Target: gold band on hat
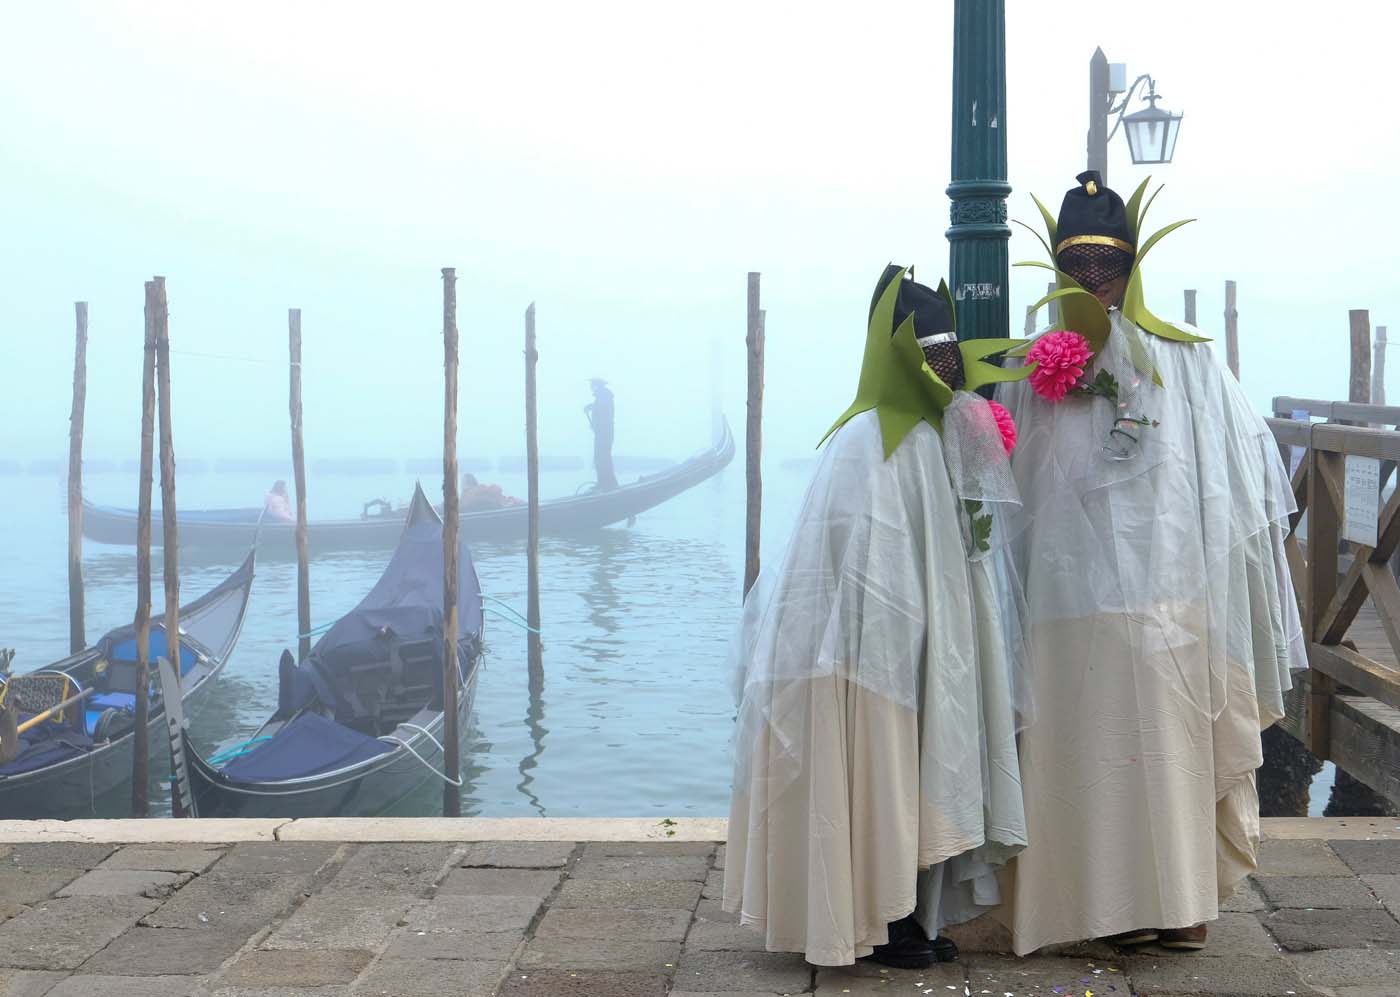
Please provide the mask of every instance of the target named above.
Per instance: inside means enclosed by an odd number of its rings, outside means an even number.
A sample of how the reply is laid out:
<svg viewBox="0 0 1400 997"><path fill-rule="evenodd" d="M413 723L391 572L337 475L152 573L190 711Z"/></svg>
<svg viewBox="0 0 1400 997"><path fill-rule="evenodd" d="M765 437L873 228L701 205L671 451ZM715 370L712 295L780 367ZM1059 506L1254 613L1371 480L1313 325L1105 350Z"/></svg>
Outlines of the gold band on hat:
<svg viewBox="0 0 1400 997"><path fill-rule="evenodd" d="M1119 249L1131 255L1136 255L1136 248L1131 244L1123 240L1112 237L1100 235L1077 235L1065 239L1056 246L1056 256L1065 249L1075 245L1084 244L1108 246Z"/></svg>

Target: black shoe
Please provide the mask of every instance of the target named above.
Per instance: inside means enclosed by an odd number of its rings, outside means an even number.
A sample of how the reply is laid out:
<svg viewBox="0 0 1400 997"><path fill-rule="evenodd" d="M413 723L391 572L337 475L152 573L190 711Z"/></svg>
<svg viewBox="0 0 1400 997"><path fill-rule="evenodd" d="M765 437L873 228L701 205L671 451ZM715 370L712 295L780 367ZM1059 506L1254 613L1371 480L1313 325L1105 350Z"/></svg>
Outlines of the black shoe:
<svg viewBox="0 0 1400 997"><path fill-rule="evenodd" d="M888 943L875 947L870 958L874 961L893 968L916 970L928 968L938 962L952 961L957 955L956 947L950 940L940 938L931 943L912 914L888 925Z"/></svg>

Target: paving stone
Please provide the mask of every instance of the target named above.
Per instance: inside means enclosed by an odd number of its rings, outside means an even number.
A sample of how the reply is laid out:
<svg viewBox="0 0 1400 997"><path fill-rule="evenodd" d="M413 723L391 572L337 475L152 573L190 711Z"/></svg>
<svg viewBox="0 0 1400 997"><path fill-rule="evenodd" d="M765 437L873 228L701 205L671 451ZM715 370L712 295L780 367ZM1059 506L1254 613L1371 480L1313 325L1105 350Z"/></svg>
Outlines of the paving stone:
<svg viewBox="0 0 1400 997"><path fill-rule="evenodd" d="M718 848L715 854L714 863L714 868L724 871L725 866L727 851L727 845L722 844Z"/></svg>
<svg viewBox="0 0 1400 997"><path fill-rule="evenodd" d="M782 993L795 993L809 990L812 971L800 955L792 953L710 952L687 952L681 958L674 975L675 988L694 991L752 991Z"/></svg>
<svg viewBox="0 0 1400 997"><path fill-rule="evenodd" d="M156 907L156 901L143 898L121 897L72 897L48 901L30 908L0 926L0 966L25 969L75 969Z"/></svg>
<svg viewBox="0 0 1400 997"><path fill-rule="evenodd" d="M591 857L585 856L570 874L571 879L588 880L692 880L703 883L709 873L708 859L700 856L619 856Z"/></svg>
<svg viewBox="0 0 1400 997"><path fill-rule="evenodd" d="M565 909L550 909L534 932L537 938L557 937L606 939L611 938L658 942L679 942L686 939L692 913L688 910Z"/></svg>
<svg viewBox="0 0 1400 997"><path fill-rule="evenodd" d="M376 997L491 997L507 967L505 962L481 962L433 959L380 958L359 982L354 993Z"/></svg>
<svg viewBox="0 0 1400 997"><path fill-rule="evenodd" d="M258 947L268 949L355 949L376 950L382 946L416 898L408 895L380 894L331 894L317 893L306 900Z"/></svg>
<svg viewBox="0 0 1400 997"><path fill-rule="evenodd" d="M523 971L534 968L647 973L664 973L674 968L680 957L681 945L677 942L638 941L628 939L559 937L532 938L515 964Z"/></svg>
<svg viewBox="0 0 1400 997"><path fill-rule="evenodd" d="M1333 841L1329 843L1338 856L1357 874L1372 874L1391 875L1400 874L1400 839L1386 841Z"/></svg>
<svg viewBox="0 0 1400 997"><path fill-rule="evenodd" d="M1326 949L1349 948L1400 948L1400 924L1384 910L1308 910L1286 909L1267 915L1261 919L1264 926L1285 949L1294 952L1308 952Z"/></svg>
<svg viewBox="0 0 1400 997"><path fill-rule="evenodd" d="M1371 874L1360 877L1366 886L1374 892L1380 901L1392 915L1400 919L1400 875Z"/></svg>
<svg viewBox="0 0 1400 997"><path fill-rule="evenodd" d="M1272 906L1278 908L1323 909L1375 909L1380 905L1368 888L1352 875L1345 877L1259 877L1258 884L1265 897Z"/></svg>
<svg viewBox="0 0 1400 997"><path fill-rule="evenodd" d="M549 970L525 971L512 970L499 990L500 997L664 997L668 989L667 977L660 975L576 972ZM724 997L742 997L731 993Z"/></svg>
<svg viewBox="0 0 1400 997"><path fill-rule="evenodd" d="M1193 958L1235 957L1268 959L1279 958L1283 951L1271 935L1264 929L1256 915L1247 913L1222 913L1217 920L1210 922L1206 949L1188 955ZM1161 959L1169 959L1182 954L1153 944L1135 948L1126 948L1119 951L1147 955Z"/></svg>
<svg viewBox="0 0 1400 997"><path fill-rule="evenodd" d="M1261 842L1257 875L1272 877L1331 877L1352 875L1351 871L1332 849L1326 841L1306 839L1288 840L1265 839Z"/></svg>
<svg viewBox="0 0 1400 997"><path fill-rule="evenodd" d="M1126 965L1138 997L1181 997L1185 995L1231 995L1235 997L1277 997L1287 993L1308 994L1312 991L1300 978L1292 964L1282 956L1271 958L1214 958L1175 953L1168 956L1141 956L1128 959Z"/></svg>
<svg viewBox="0 0 1400 997"><path fill-rule="evenodd" d="M449 895L437 897L430 901L416 903L408 909L404 916L404 922L409 927L426 930L465 930L481 932L525 932L541 907L542 899L535 897L520 897Z"/></svg>
<svg viewBox="0 0 1400 997"><path fill-rule="evenodd" d="M1127 991L1121 963L1060 957L1039 957L1023 959L1002 955L972 953L961 957L958 964L966 967L971 993L978 994L985 988L997 994L1051 991L1056 987L1070 988L1083 985L1097 994L1115 983L1116 976L1123 985L1120 990ZM1086 978L1090 984L1080 984ZM1101 984L1106 979L1109 985Z"/></svg>
<svg viewBox="0 0 1400 997"><path fill-rule="evenodd" d="M331 880L321 890L325 893L354 892L380 892L421 895L439 881L446 873L449 862L458 846L447 843L365 844L351 854Z"/></svg>
<svg viewBox="0 0 1400 997"><path fill-rule="evenodd" d="M60 972L0 969L0 997L41 997L66 975ZM1 858L4 851L0 851Z"/></svg>
<svg viewBox="0 0 1400 997"><path fill-rule="evenodd" d="M1219 907L1222 912L1251 913L1268 910L1269 906L1262 893L1252 879L1246 879L1229 899Z"/></svg>
<svg viewBox="0 0 1400 997"><path fill-rule="evenodd" d="M218 864L218 874L227 877L237 877L253 875L290 875L307 878L315 874L334 856L341 846L335 843L323 842L271 842L262 841L236 843Z"/></svg>
<svg viewBox="0 0 1400 997"><path fill-rule="evenodd" d="M94 868L116 849L114 845L73 842L39 842L35 843L18 843L11 846L9 854L3 858L7 868L11 868L48 872L63 869L77 869L86 870Z"/></svg>
<svg viewBox="0 0 1400 997"><path fill-rule="evenodd" d="M765 951L765 940L761 931L736 924L706 923L697 922L690 930L685 942L688 951Z"/></svg>
<svg viewBox="0 0 1400 997"><path fill-rule="evenodd" d="M1312 986L1334 988L1346 986L1360 986L1390 983L1393 989L1400 989L1400 952L1356 949L1336 949L1323 951L1290 955L1292 963L1304 981Z"/></svg>
<svg viewBox="0 0 1400 997"><path fill-rule="evenodd" d="M557 909L582 908L694 909L700 897L701 883L692 881L639 881L575 880L566 880L552 907Z"/></svg>
<svg viewBox="0 0 1400 997"><path fill-rule="evenodd" d="M227 970L220 982L225 987L284 987L302 989L353 982L372 958L372 952L356 950L330 950L312 951L260 949L244 953Z"/></svg>
<svg viewBox="0 0 1400 997"><path fill-rule="evenodd" d="M669 997L783 997L771 992L764 992L750 991L736 992L732 991L724 992L711 991L706 992L671 990Z"/></svg>
<svg viewBox="0 0 1400 997"><path fill-rule="evenodd" d="M86 873L59 891L58 896L143 896L162 899L168 896L191 878L191 874L160 871L147 871L96 869Z"/></svg>
<svg viewBox="0 0 1400 997"><path fill-rule="evenodd" d="M17 905L27 905L39 902L57 893L69 883L84 874L81 870L74 869L70 870L32 871L11 868L0 865L0 897L5 902Z"/></svg>
<svg viewBox="0 0 1400 997"><path fill-rule="evenodd" d="M722 902L724 885L724 872L712 869L706 878L702 890L702 898Z"/></svg>
<svg viewBox="0 0 1400 997"><path fill-rule="evenodd" d="M495 841L472 843L458 865L466 867L523 868L528 869L562 868L566 865L576 848L575 842L529 842Z"/></svg>
<svg viewBox="0 0 1400 997"><path fill-rule="evenodd" d="M391 958L420 959L451 959L477 961L499 961L508 962L513 959L524 938L523 932L478 932L454 930L429 931L405 927L394 930L384 955Z"/></svg>
<svg viewBox="0 0 1400 997"><path fill-rule="evenodd" d="M647 842L590 842L586 844L583 855L584 859L615 857L680 857L684 856L708 858L716 853L717 843L698 842L645 841Z"/></svg>
<svg viewBox="0 0 1400 997"><path fill-rule="evenodd" d="M313 989L282 987L236 987L219 987L212 991L212 997L351 997L352 992L349 986L320 987Z"/></svg>
<svg viewBox="0 0 1400 997"><path fill-rule="evenodd" d="M740 916L738 912L726 912L719 901L702 899L695 910L695 923L740 924Z"/></svg>
<svg viewBox="0 0 1400 997"><path fill-rule="evenodd" d="M119 849L97 867L104 870L140 870L200 873L205 871L224 854L223 850L189 847L130 846Z"/></svg>
<svg viewBox="0 0 1400 997"><path fill-rule="evenodd" d="M935 994L947 994L949 987L954 987L960 996L964 990L964 968L956 963L937 964L924 970L900 970L887 968L866 962L859 962L852 966L818 969L816 975L816 997L873 997L895 993L918 994L933 990Z"/></svg>
<svg viewBox="0 0 1400 997"><path fill-rule="evenodd" d="M131 977L107 975L70 976L46 993L44 997L193 997L199 981L187 976Z"/></svg>
<svg viewBox="0 0 1400 997"><path fill-rule="evenodd" d="M546 897L556 888L561 878L562 872L510 869L453 869L438 888L438 895L463 895L530 897Z"/></svg>
<svg viewBox="0 0 1400 997"><path fill-rule="evenodd" d="M219 872L212 872L189 882L142 922L145 926L230 931L238 931L246 938L269 923L302 898L307 882L302 878L271 875L249 875L230 878Z"/></svg>
<svg viewBox="0 0 1400 997"><path fill-rule="evenodd" d="M171 928L149 928L137 926L123 934L87 961L82 968L88 972L122 976L169 975L195 975L212 973L239 950L244 940L238 936L206 932L195 932Z"/></svg>
<svg viewBox="0 0 1400 997"><path fill-rule="evenodd" d="M972 953L977 952L999 954L1010 954L1012 941L1010 931L1002 924L989 916L985 915L961 924L946 926L940 933L954 941L960 952Z"/></svg>

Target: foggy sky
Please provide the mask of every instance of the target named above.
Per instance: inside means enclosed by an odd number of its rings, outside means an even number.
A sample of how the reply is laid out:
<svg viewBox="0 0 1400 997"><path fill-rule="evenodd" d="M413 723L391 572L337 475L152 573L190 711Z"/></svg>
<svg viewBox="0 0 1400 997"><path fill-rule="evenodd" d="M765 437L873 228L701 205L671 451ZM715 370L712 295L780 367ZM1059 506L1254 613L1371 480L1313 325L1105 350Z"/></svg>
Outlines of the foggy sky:
<svg viewBox="0 0 1400 997"><path fill-rule="evenodd" d="M441 450L441 266L458 267L462 343L461 452L518 453L523 447L522 312L538 301L543 451L585 453L587 377L607 376L618 394L618 452L682 455L704 444L709 429L711 342L721 341L725 411L741 425L745 271L761 270L768 318L767 444L775 454L808 450L853 395L870 290L885 262L914 263L933 282L947 267L951 0L821 7L796 3L394 4L11 3L0 42L0 85L8 97L0 129L0 335L7 375L0 396L0 460L65 454L76 299L91 302L87 455L126 459L138 449L142 280L164 274L170 299L177 453L187 458L286 454L286 308L303 308L307 455L427 457ZM1164 106L1187 114L1149 224L1198 217L1155 249L1145 269L1148 300L1162 316L1180 318L1182 288L1198 287L1201 325L1219 334L1224 279L1238 280L1243 384L1261 411L1272 395L1346 396L1348 307L1365 307L1400 340L1400 290L1395 275L1400 139L1389 94L1396 14L1383 2L1347 4L1347 17L1258 19L1255 5L1206 2L1085 4L1008 0L1008 127L1012 217L1034 221L1031 190L1054 208L1084 162L1088 61L1094 47L1157 79ZM1044 286L1044 271L1012 271L1012 331ZM1148 171L1130 165L1121 132L1112 145L1110 183L1126 195ZM1040 259L1040 244L1016 228L1011 260Z"/></svg>

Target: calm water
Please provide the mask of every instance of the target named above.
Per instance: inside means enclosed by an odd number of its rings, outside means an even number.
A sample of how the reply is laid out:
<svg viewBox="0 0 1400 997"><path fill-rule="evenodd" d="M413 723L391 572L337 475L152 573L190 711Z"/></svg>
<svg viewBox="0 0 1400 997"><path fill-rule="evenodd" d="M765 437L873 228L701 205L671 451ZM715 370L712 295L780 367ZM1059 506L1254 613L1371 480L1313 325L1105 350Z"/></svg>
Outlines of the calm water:
<svg viewBox="0 0 1400 997"><path fill-rule="evenodd" d="M733 714L724 658L737 614L742 573L744 476L741 457L720 475L641 517L632 528L610 528L586 540L545 538L540 546L545 685L541 701L531 704L526 679L525 634L501 616L488 614L486 655L465 740L463 813L484 816L569 816L722 815L728 810ZM8 502L0 537L0 646L17 648L16 670L36 668L67 654L66 524L60 479L50 474L9 474L0 479ZM276 664L282 648L296 646L295 563L260 561L244 633L205 709L195 716L192 731L202 749L210 753L246 740L276 706ZM135 559L131 550L86 544L87 639L130 621L134 610ZM329 622L355 605L379 576L389 552L324 556L311 563L313 625ZM366 498L404 499L412 493L412 474L321 477L309 482L313 517L356 516ZM178 481L180 504L186 508L258 504L267 485L266 475L189 473ZM473 550L484 593L525 610L524 545L491 545ZM765 477L765 557L782 545L809 474L774 462ZM190 552L182 569L182 601L188 601L226 577L234 563L212 563ZM136 475L117 472L88 475L88 496L99 503L135 505ZM572 493L586 472L543 473L541 489L546 497ZM440 787L434 781L401 814L439 814ZM1321 814L1333 776L1330 763L1313 786L1312 811ZM523 496L523 474L480 475ZM109 816L125 813L125 791L97 807ZM153 779L153 800L166 798Z"/></svg>
<svg viewBox="0 0 1400 997"><path fill-rule="evenodd" d="M734 715L724 659L737 612L742 575L744 475L741 457L719 476L643 516L632 527L607 529L586 540L545 538L540 545L545 688L533 712L526 681L525 633L502 617L487 613L487 652L465 741L463 813L485 816L561 816L718 815L727 812L731 762L729 740ZM8 513L0 537L0 646L17 648L16 671L38 667L67 654L66 526L60 480L51 474L5 475ZM276 706L276 663L283 647L296 647L295 562L262 560L258 568L244 633L206 708L194 717L192 731L202 750L213 751L246 740ZM86 543L87 639L131 620L134 610L135 559L132 550ZM312 625L327 623L354 606L378 578L389 552L321 556L311 564ZM364 500L381 496L403 501L412 493L412 474L381 476L323 476L308 483L312 517L357 515ZM183 508L259 504L269 476L182 472L177 495ZM524 544L477 547L473 552L484 592L525 611ZM768 541L781 544L807 475L773 469L765 498L773 526ZM89 474L86 491L96 503L135 505L136 475L116 472ZM184 602L225 578L234 563L211 563L189 551L180 574ZM588 472L543 473L541 491L546 497L573 493ZM404 813L439 814L440 785L429 785ZM523 497L523 474L480 475ZM109 811L123 813L125 795Z"/></svg>

